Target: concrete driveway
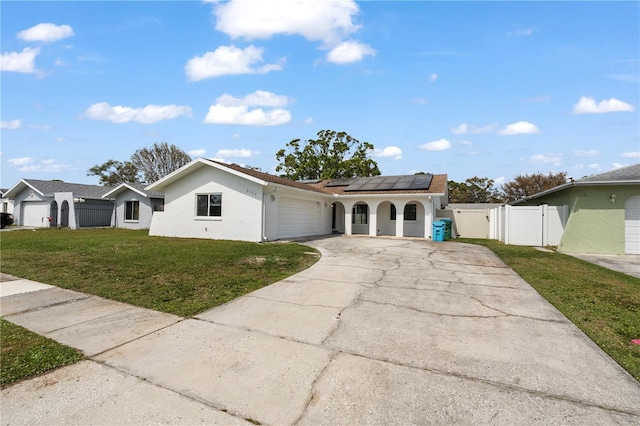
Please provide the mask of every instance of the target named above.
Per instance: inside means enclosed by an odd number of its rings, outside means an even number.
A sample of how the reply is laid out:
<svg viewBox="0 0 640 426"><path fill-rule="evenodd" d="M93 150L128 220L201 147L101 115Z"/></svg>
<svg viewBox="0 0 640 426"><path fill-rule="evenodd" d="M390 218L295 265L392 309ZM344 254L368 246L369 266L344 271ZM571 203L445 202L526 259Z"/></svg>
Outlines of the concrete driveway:
<svg viewBox="0 0 640 426"><path fill-rule="evenodd" d="M191 319L183 319L54 288L0 298L4 318L86 351L90 359L2 390L2 424L87 423L97 424L176 423L347 424L640 424L640 385L485 247L449 242L341 236L305 242L321 250L324 257L310 269Z"/></svg>

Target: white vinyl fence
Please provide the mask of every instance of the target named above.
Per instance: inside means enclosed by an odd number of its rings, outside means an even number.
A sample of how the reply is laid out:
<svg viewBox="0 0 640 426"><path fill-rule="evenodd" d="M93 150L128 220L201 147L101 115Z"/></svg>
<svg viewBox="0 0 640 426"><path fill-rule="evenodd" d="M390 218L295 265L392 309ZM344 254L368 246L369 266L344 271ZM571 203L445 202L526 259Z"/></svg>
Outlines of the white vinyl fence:
<svg viewBox="0 0 640 426"><path fill-rule="evenodd" d="M489 215L489 238L499 240L507 244L533 246L555 246L559 245L568 218L568 206L550 206L546 205L536 206L514 206L507 205L491 209Z"/></svg>

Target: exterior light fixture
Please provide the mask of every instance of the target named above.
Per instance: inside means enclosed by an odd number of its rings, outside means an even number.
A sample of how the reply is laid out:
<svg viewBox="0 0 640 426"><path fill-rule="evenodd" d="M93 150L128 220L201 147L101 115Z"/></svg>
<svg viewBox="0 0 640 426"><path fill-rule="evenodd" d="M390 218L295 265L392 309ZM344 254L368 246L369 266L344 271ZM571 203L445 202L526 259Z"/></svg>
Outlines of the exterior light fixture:
<svg viewBox="0 0 640 426"><path fill-rule="evenodd" d="M617 195L615 194L611 194L609 198L610 202L613 204L614 204L617 198Z"/></svg>

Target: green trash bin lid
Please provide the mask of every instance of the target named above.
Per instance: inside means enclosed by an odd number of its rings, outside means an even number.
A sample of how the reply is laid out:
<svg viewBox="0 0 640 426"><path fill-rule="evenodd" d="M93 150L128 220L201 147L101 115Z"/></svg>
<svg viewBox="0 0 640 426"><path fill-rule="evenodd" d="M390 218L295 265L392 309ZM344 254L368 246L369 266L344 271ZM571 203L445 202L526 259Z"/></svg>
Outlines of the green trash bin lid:
<svg viewBox="0 0 640 426"><path fill-rule="evenodd" d="M441 221L447 223L451 223L452 221L452 219L448 218L439 218L438 221Z"/></svg>

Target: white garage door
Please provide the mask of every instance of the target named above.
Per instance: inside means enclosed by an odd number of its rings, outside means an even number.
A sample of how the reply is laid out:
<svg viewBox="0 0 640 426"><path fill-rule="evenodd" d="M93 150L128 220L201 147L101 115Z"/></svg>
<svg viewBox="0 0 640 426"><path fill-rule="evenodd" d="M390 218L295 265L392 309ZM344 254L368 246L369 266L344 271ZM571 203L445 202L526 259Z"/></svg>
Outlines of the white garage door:
<svg viewBox="0 0 640 426"><path fill-rule="evenodd" d="M313 201L298 200L284 197L279 199L278 204L278 239L314 235L318 234L319 224L319 206L317 202Z"/></svg>
<svg viewBox="0 0 640 426"><path fill-rule="evenodd" d="M640 254L640 196L634 196L628 198L625 205L625 254Z"/></svg>
<svg viewBox="0 0 640 426"><path fill-rule="evenodd" d="M49 205L47 202L35 201L30 202L26 201L21 203L23 211L22 214L23 222L21 225L25 226L44 227L48 227L49 223L47 219L49 215Z"/></svg>

